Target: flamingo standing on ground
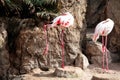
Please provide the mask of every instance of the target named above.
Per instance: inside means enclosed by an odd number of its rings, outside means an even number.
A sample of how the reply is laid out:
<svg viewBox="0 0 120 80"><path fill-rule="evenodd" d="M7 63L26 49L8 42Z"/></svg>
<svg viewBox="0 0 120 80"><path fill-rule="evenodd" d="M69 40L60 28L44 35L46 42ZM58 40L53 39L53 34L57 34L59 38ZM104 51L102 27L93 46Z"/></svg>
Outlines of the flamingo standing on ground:
<svg viewBox="0 0 120 80"><path fill-rule="evenodd" d="M63 40L64 28L67 28L73 25L74 21L74 17L72 16L73 15L68 12L65 13L55 18L52 22L52 24L44 25L44 29L46 29L47 25L49 27L61 27L62 31L61 36L61 40L62 54L62 68L64 68L64 41ZM46 44L47 42L46 47L44 53L45 55L47 53L48 49L48 42L46 37Z"/></svg>
<svg viewBox="0 0 120 80"><path fill-rule="evenodd" d="M102 35L102 51L103 55L102 60L102 67L104 70L104 56L105 54L106 62L106 70L109 70L108 65L108 60L107 47L106 49L107 43L107 36L112 30L114 26L114 21L109 18L103 21L98 24L97 25L95 29L95 31L93 37L93 41L96 42L100 35L101 37ZM105 40L104 38L105 36Z"/></svg>

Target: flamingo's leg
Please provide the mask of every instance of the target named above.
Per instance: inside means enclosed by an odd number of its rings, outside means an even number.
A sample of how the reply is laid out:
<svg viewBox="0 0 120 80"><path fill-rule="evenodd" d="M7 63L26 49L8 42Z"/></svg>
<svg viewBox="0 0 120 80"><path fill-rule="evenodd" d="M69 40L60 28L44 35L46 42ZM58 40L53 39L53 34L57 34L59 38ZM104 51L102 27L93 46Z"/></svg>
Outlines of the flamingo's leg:
<svg viewBox="0 0 120 80"><path fill-rule="evenodd" d="M48 52L48 45L49 47L48 43L47 30L47 25L44 25L44 33L45 37L46 41L45 39L46 43L46 46L44 50L43 55L46 55Z"/></svg>
<svg viewBox="0 0 120 80"><path fill-rule="evenodd" d="M62 68L64 68L64 41L63 40L64 30L62 29L61 37L61 41L62 53Z"/></svg>
<svg viewBox="0 0 120 80"><path fill-rule="evenodd" d="M106 62L106 70L109 70L108 63L108 59L107 46L107 35L105 38L105 50Z"/></svg>
<svg viewBox="0 0 120 80"><path fill-rule="evenodd" d="M104 70L104 36L102 36L102 67Z"/></svg>

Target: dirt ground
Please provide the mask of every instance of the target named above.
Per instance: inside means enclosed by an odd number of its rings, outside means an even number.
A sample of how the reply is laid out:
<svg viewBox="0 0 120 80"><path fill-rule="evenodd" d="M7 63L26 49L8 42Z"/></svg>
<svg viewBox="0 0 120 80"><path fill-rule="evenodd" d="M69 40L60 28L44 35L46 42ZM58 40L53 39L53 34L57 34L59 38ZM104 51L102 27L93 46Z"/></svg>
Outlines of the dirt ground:
<svg viewBox="0 0 120 80"><path fill-rule="evenodd" d="M120 63L112 63L110 64L109 65L109 69L111 70L107 71L102 69L101 66L95 65L91 64L93 65L87 66L89 67L85 70L84 71L85 73L83 77L75 78L62 78L54 76L53 71L54 73L54 69L50 69L50 70L46 72L44 71L39 70L41 69L37 69L33 70L33 72L29 74L22 75L23 79L24 80L120 80ZM13 79L16 80L18 79Z"/></svg>
<svg viewBox="0 0 120 80"><path fill-rule="evenodd" d="M88 67L88 71L87 72L91 74L93 75L91 76L95 76L93 77L97 79L95 80L120 80L120 63L113 63L109 64L109 70L108 71L104 70L99 66L95 65L91 65ZM96 79L91 79L94 80Z"/></svg>

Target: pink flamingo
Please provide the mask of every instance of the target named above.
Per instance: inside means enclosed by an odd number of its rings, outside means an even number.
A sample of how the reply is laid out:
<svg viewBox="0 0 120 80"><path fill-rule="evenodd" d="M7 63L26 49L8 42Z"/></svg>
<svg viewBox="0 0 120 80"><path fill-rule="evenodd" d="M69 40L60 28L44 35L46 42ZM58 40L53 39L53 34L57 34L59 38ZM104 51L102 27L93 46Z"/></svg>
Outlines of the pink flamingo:
<svg viewBox="0 0 120 80"><path fill-rule="evenodd" d="M108 19L107 19L99 23L99 24L97 24L96 28L95 28L95 31L93 36L93 41L96 42L99 37L99 36L102 36L102 53L103 53L103 57L102 57L102 63L103 64L102 67L104 69L104 54L106 59L106 70L110 69L108 68L108 54L107 54L107 48L106 47L107 46L107 36L111 32L114 26L114 21L111 20L111 19L108 18ZM104 38L105 37L105 39ZM105 41L104 41L105 40Z"/></svg>
<svg viewBox="0 0 120 80"><path fill-rule="evenodd" d="M62 68L64 68L64 43L63 39L64 29L65 28L72 26L74 22L74 17L68 12L65 13L55 18L52 22L52 24L44 25L45 30L47 26L50 27L61 27L62 29L61 40L62 54ZM45 55L47 53L48 49L48 42L46 37L46 47L44 53Z"/></svg>

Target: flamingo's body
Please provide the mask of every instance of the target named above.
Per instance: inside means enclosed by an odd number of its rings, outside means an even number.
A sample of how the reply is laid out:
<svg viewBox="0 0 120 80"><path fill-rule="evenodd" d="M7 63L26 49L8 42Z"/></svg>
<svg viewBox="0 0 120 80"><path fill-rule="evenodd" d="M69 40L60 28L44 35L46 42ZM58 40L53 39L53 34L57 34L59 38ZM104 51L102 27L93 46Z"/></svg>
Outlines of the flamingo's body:
<svg viewBox="0 0 120 80"><path fill-rule="evenodd" d="M93 37L93 41L96 42L100 35L101 37L102 35L102 45L103 59L103 70L104 68L104 55L106 55L106 65L107 65L106 69L108 69L108 62L107 53L106 49L107 51L106 45L107 47L107 36L112 30L114 26L114 22L110 19L109 18L101 22L96 26L95 31ZM104 35L106 37L104 42Z"/></svg>
<svg viewBox="0 0 120 80"><path fill-rule="evenodd" d="M94 36L93 37L93 41L97 41L97 40L101 34L101 36L106 36L112 31L114 24L114 23L111 19L107 19L103 21L98 24L97 25L95 29Z"/></svg>
<svg viewBox="0 0 120 80"><path fill-rule="evenodd" d="M64 30L63 29L69 27L73 25L74 21L74 17L68 12L65 13L55 18L52 22L52 24L49 24L46 26L51 27L61 27L62 28L61 40L62 54L62 68L64 68L64 43L63 38ZM47 52L48 48L48 44L46 44L46 48L44 52L48 53ZM45 42L48 43L48 41ZM47 38L46 39L47 41Z"/></svg>
<svg viewBox="0 0 120 80"><path fill-rule="evenodd" d="M60 27L64 27L62 28L67 27L68 27L72 25L73 25L74 21L74 17L68 12L65 13L57 17L53 20L51 26L53 27L57 27L55 26L60 25Z"/></svg>

